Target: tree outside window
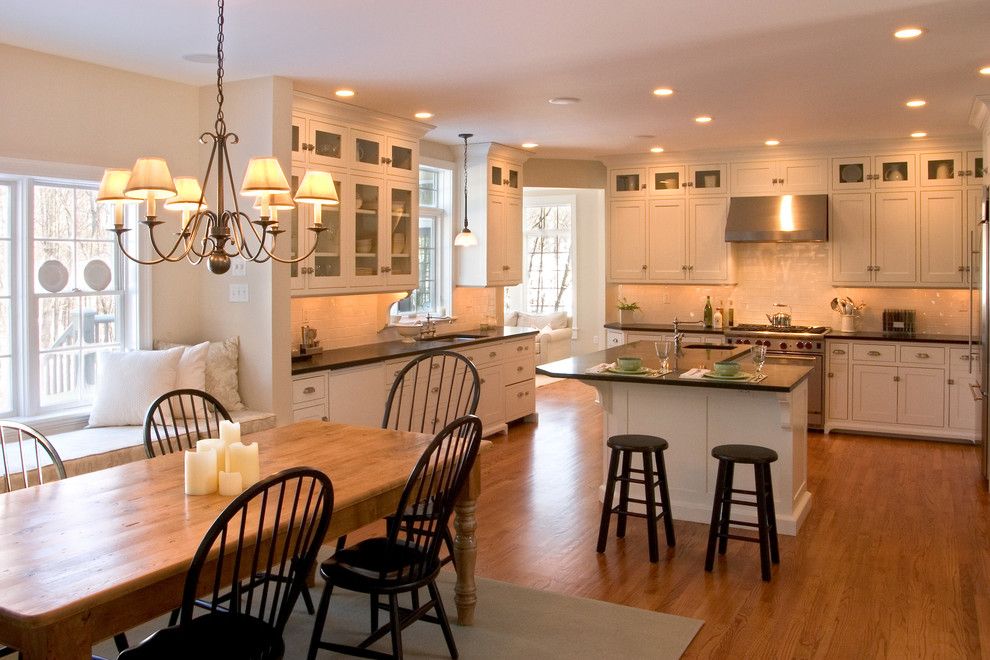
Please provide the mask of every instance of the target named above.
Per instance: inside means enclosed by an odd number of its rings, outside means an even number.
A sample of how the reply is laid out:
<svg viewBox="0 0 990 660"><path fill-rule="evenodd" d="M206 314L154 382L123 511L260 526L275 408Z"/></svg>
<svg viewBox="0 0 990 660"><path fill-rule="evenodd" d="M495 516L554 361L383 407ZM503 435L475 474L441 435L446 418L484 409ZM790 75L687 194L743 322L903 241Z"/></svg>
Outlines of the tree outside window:
<svg viewBox="0 0 990 660"><path fill-rule="evenodd" d="M570 315L573 310L573 279L572 250L573 205L568 203L544 203L525 206L523 219L524 253L524 275L522 300L525 305L525 311L532 313L545 313L557 311L567 311Z"/></svg>

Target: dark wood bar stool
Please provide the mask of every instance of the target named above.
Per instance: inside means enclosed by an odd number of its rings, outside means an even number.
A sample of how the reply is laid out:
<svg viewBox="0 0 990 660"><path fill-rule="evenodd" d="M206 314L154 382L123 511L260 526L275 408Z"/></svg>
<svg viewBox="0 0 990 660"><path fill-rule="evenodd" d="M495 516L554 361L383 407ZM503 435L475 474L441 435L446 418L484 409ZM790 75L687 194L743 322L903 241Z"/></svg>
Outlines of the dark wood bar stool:
<svg viewBox="0 0 990 660"><path fill-rule="evenodd" d="M770 465L778 459L777 453L771 449L750 445L731 444L718 446L712 449L712 456L719 461L705 565L705 571L712 572L717 540L719 554L725 555L728 539L759 543L762 579L767 582L771 580L770 563L779 564L779 552ZM738 463L754 465L756 491L733 489L734 465ZM730 520L732 503L757 508L757 523ZM757 528L758 538L729 533L729 524ZM733 494L755 495L755 501L733 499Z"/></svg>
<svg viewBox="0 0 990 660"><path fill-rule="evenodd" d="M616 534L618 538L624 537L627 516L646 518L648 535L650 562L659 562L657 531L658 518L663 517L667 545L671 547L675 545L666 472L663 453L668 447L668 442L662 438L648 435L629 434L613 436L606 441L611 453L597 546L599 554L605 550L611 514L616 514L618 518ZM645 485L645 499L629 498L629 485L632 483ZM629 503L645 504L646 513L629 512ZM632 457L638 453L642 460L642 469L632 468ZM618 505L612 506L616 481L620 484ZM655 491L659 486L659 503ZM619 465L620 456L622 460L621 472ZM642 478L633 477L639 474Z"/></svg>

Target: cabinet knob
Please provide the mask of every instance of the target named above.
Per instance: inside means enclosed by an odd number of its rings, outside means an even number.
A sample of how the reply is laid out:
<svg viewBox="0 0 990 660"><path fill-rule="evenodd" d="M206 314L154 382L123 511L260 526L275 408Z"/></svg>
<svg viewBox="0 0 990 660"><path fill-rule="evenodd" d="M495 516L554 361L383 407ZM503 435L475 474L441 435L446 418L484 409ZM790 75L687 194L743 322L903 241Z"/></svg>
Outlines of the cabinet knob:
<svg viewBox="0 0 990 660"><path fill-rule="evenodd" d="M873 357L877 357L881 356L881 351L872 350L868 351L868 355Z"/></svg>
<svg viewBox="0 0 990 660"><path fill-rule="evenodd" d="M482 385L486 383L486 380L483 378L480 379L480 384L482 384Z"/></svg>
<svg viewBox="0 0 990 660"><path fill-rule="evenodd" d="M521 372L523 371L523 367L522 366L518 366L517 368L517 372Z"/></svg>
<svg viewBox="0 0 990 660"><path fill-rule="evenodd" d="M930 357L931 356L927 353L916 353L916 357L920 359L929 359Z"/></svg>
<svg viewBox="0 0 990 660"><path fill-rule="evenodd" d="M689 271L693 271L694 267L693 265L689 265L688 268Z"/></svg>
<svg viewBox="0 0 990 660"><path fill-rule="evenodd" d="M645 271L648 269L647 265L643 264L645 265L642 265L641 269Z"/></svg>
<svg viewBox="0 0 990 660"><path fill-rule="evenodd" d="M324 417L321 417L321 421L326 422L330 421L328 420L330 419L326 416L322 416Z"/></svg>
<svg viewBox="0 0 990 660"><path fill-rule="evenodd" d="M954 379L948 379L947 384L950 385L950 386L955 384L955 383Z"/></svg>
<svg viewBox="0 0 990 660"><path fill-rule="evenodd" d="M833 378L834 376L835 375L831 372L830 371L827 375L828 378Z"/></svg>
<svg viewBox="0 0 990 660"><path fill-rule="evenodd" d="M502 268L503 271L507 271L511 268L509 266L505 265L503 265Z"/></svg>
<svg viewBox="0 0 990 660"><path fill-rule="evenodd" d="M520 345L521 346L517 346L517 352L520 352L526 350L524 346Z"/></svg>
<svg viewBox="0 0 990 660"><path fill-rule="evenodd" d="M895 381L893 382L900 382L901 378L898 376L894 376L893 380Z"/></svg>
<svg viewBox="0 0 990 660"><path fill-rule="evenodd" d="M958 272L965 272L966 268L965 266L961 265L959 266L958 267Z"/></svg>
<svg viewBox="0 0 990 660"><path fill-rule="evenodd" d="M307 386L309 387L304 388L303 393L306 394L312 394L316 392L316 388L312 386Z"/></svg>
<svg viewBox="0 0 990 660"><path fill-rule="evenodd" d="M974 358L970 355L966 354L960 356L960 359L964 361L969 361L973 359Z"/></svg>
<svg viewBox="0 0 990 660"><path fill-rule="evenodd" d="M439 387L432 387L430 391L435 394L435 393L439 393L440 389Z"/></svg>
<svg viewBox="0 0 990 660"><path fill-rule="evenodd" d="M687 269L687 265L682 265L682 271L686 271Z"/></svg>
<svg viewBox="0 0 990 660"><path fill-rule="evenodd" d="M489 357L492 358L496 357L497 353L495 351L491 351L489 354Z"/></svg>
<svg viewBox="0 0 990 660"><path fill-rule="evenodd" d="M881 267L877 265L878 266L874 266L874 270L875 272L879 272L881 269Z"/></svg>
<svg viewBox="0 0 990 660"><path fill-rule="evenodd" d="M846 351L842 349L833 349L832 353L835 355L845 355Z"/></svg>

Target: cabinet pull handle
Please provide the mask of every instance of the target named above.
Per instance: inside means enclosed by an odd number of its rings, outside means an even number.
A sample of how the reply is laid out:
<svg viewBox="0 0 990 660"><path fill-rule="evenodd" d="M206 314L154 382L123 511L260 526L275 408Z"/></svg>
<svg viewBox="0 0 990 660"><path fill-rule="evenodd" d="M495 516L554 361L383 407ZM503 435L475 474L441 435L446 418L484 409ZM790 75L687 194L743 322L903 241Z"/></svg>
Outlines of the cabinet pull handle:
<svg viewBox="0 0 990 660"><path fill-rule="evenodd" d="M959 271L957 272L965 272L966 268L964 265L960 265L957 270Z"/></svg>
<svg viewBox="0 0 990 660"><path fill-rule="evenodd" d="M324 417L321 417L321 421L326 422L330 421L328 420L330 419L326 416L322 416Z"/></svg>
<svg viewBox="0 0 990 660"><path fill-rule="evenodd" d="M953 379L948 379L947 384L951 386L954 385L955 385L955 380Z"/></svg>
<svg viewBox="0 0 990 660"><path fill-rule="evenodd" d="M972 356L967 354L965 354L960 356L960 359L964 361L968 361L972 360Z"/></svg>
<svg viewBox="0 0 990 660"><path fill-rule="evenodd" d="M517 352L520 352L526 350L524 346L520 345L521 346L517 346Z"/></svg>
<svg viewBox="0 0 990 660"><path fill-rule="evenodd" d="M487 381L483 378L481 379L480 380L480 384L485 384L486 382Z"/></svg>
<svg viewBox="0 0 990 660"><path fill-rule="evenodd" d="M518 394L517 392L517 398L521 398L525 395L524 394L523 392L519 392Z"/></svg>
<svg viewBox="0 0 990 660"><path fill-rule="evenodd" d="M868 351L868 355L870 356L877 357L881 356L881 352L880 351L870 350L872 351Z"/></svg>
<svg viewBox="0 0 990 660"><path fill-rule="evenodd" d="M833 349L832 353L835 355L845 355L846 351L842 349Z"/></svg>
<svg viewBox="0 0 990 660"><path fill-rule="evenodd" d="M984 397L984 394L977 383L971 383L970 386L974 401L982 401Z"/></svg>
<svg viewBox="0 0 990 660"><path fill-rule="evenodd" d="M517 368L517 372L521 372L523 371L523 367L522 366L518 366Z"/></svg>
<svg viewBox="0 0 990 660"><path fill-rule="evenodd" d="M831 372L830 371L827 375L828 378L833 378L834 376L835 375Z"/></svg>
<svg viewBox="0 0 990 660"><path fill-rule="evenodd" d="M693 265L689 265L688 268L689 271L693 271L694 267Z"/></svg>
<svg viewBox="0 0 990 660"><path fill-rule="evenodd" d="M489 357L492 358L496 357L497 353L498 352L492 351L489 353Z"/></svg>
<svg viewBox="0 0 990 660"><path fill-rule="evenodd" d="M648 266L646 265L644 265L640 268L645 271L648 269Z"/></svg>
<svg viewBox="0 0 990 660"><path fill-rule="evenodd" d="M438 393L440 390L440 388L438 387L434 387L430 389L431 393Z"/></svg>
<svg viewBox="0 0 990 660"><path fill-rule="evenodd" d="M894 376L893 380L895 381L893 382L900 382L901 378L898 376Z"/></svg>
<svg viewBox="0 0 990 660"><path fill-rule="evenodd" d="M929 359L930 357L931 356L927 353L916 353L916 357L920 359Z"/></svg>
<svg viewBox="0 0 990 660"><path fill-rule="evenodd" d="M303 393L306 394L312 394L316 392L316 388L312 386L307 386L309 387L304 388Z"/></svg>
<svg viewBox="0 0 990 660"><path fill-rule="evenodd" d="M874 266L874 270L875 272L879 272L881 269L881 267L879 266Z"/></svg>

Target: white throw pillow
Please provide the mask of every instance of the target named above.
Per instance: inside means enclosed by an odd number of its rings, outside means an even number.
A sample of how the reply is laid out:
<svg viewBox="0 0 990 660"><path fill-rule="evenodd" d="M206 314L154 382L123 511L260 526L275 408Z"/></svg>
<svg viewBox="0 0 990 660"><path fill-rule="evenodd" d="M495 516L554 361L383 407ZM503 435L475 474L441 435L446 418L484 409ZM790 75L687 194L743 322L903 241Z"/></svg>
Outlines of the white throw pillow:
<svg viewBox="0 0 990 660"><path fill-rule="evenodd" d="M216 397L228 412L245 409L238 391L238 381L239 337L232 337L222 341L210 342L206 360L205 373L205 391ZM158 341L153 344L156 349L166 349L186 345Z"/></svg>
<svg viewBox="0 0 990 660"><path fill-rule="evenodd" d="M552 329L550 325L549 324L541 328L539 332L540 335L547 335L551 334L553 329Z"/></svg>
<svg viewBox="0 0 990 660"><path fill-rule="evenodd" d="M178 364L178 371L176 380L175 389L194 389L202 391L206 389L206 368L210 342L203 342L197 345L185 347Z"/></svg>
<svg viewBox="0 0 990 660"><path fill-rule="evenodd" d="M142 425L147 409L157 397L175 388L179 362L184 351L182 347L163 351L140 351L99 353L96 392L89 420L89 427Z"/></svg>

